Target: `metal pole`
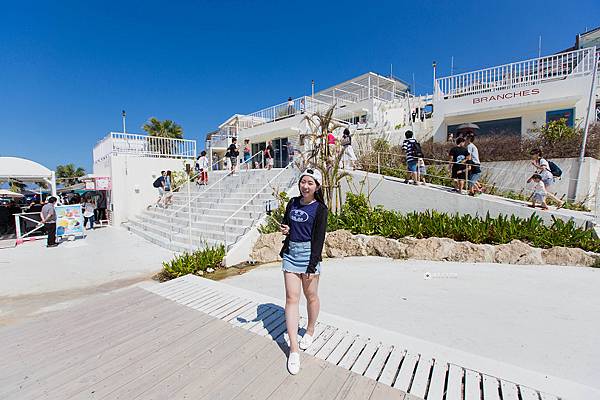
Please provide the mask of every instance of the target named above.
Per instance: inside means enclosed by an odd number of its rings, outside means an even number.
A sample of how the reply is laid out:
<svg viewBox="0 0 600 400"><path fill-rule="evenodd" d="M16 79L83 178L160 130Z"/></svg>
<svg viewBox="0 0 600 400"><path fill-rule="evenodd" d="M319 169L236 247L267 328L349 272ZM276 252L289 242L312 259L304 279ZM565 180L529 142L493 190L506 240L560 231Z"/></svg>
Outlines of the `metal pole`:
<svg viewBox="0 0 600 400"><path fill-rule="evenodd" d="M314 78L311 82L311 96L314 100L314 89L315 85Z"/></svg>
<svg viewBox="0 0 600 400"><path fill-rule="evenodd" d="M192 214L191 207L191 191L189 178L190 178L188 173L187 180L188 180L187 185L188 208L188 231L190 247L190 251L192 251L193 247L192 240L192 221L191 212Z"/></svg>
<svg viewBox="0 0 600 400"><path fill-rule="evenodd" d="M124 110L122 110L122 119L123 129L123 133L126 133L126 111Z"/></svg>
<svg viewBox="0 0 600 400"><path fill-rule="evenodd" d="M577 179L575 183L575 189L574 194L576 199L580 183L581 176L583 171L583 166L584 162L586 145L589 129L589 117L591 112L592 106L592 101L594 97L595 92L596 76L598 72L598 55L596 52L596 47L591 48L591 56L594 57L594 65L589 97L584 129L584 133L579 157L578 162L578 170Z"/></svg>
<svg viewBox="0 0 600 400"><path fill-rule="evenodd" d="M451 59L451 75L450 73L451 77L453 75L454 65L454 56L452 56Z"/></svg>
<svg viewBox="0 0 600 400"><path fill-rule="evenodd" d="M377 168L378 174L381 174L380 165L380 153L377 153Z"/></svg>

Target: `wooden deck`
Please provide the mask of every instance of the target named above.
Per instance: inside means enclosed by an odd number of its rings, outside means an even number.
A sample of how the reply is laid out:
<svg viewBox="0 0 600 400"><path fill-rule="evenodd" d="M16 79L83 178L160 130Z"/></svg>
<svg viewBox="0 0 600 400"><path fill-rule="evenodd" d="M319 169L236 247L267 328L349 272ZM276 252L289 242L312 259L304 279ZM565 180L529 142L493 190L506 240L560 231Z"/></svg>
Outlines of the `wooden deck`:
<svg viewBox="0 0 600 400"><path fill-rule="evenodd" d="M184 277L148 289L132 288L81 304L70 309L42 316L33 321L0 330L0 353L4 362L0 365L0 399L286 399L406 399L449 400L557 400L558 397L528 387L470 370L443 360L424 357L393 343L381 343L325 323L317 323L314 345L302 355L302 370L298 376L290 376L286 369L285 321L282 308L275 304L255 302L227 291L196 277ZM307 322L301 319L301 329Z"/></svg>

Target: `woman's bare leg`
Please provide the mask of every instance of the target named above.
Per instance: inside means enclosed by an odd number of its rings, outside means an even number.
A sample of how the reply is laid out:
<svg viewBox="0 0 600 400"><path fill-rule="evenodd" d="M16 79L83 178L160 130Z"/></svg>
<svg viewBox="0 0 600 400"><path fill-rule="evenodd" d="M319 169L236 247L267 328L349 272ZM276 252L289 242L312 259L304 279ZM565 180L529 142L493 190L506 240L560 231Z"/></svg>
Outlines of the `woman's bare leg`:
<svg viewBox="0 0 600 400"><path fill-rule="evenodd" d="M290 342L290 353L295 352L299 352L299 348L297 336L299 323L299 300L301 291L302 281L299 274L284 272L284 278L286 294L285 315L286 326Z"/></svg>
<svg viewBox="0 0 600 400"><path fill-rule="evenodd" d="M302 286L304 294L307 300L307 311L308 315L307 334L314 336L315 325L320 311L320 300L318 294L319 275L312 274L308 278L306 274L302 274Z"/></svg>

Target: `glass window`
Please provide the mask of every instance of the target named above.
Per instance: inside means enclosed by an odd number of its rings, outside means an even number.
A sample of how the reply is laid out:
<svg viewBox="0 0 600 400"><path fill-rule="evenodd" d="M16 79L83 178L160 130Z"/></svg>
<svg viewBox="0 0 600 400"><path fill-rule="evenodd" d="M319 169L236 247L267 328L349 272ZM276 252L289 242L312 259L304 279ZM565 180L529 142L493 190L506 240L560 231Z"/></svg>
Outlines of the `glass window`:
<svg viewBox="0 0 600 400"><path fill-rule="evenodd" d="M494 120L473 122L480 128L476 131L478 136L489 135L510 135L521 136L521 117L513 118ZM450 134L457 138L457 131L460 124L455 125L449 125L447 133L449 137Z"/></svg>
<svg viewBox="0 0 600 400"><path fill-rule="evenodd" d="M572 127L574 126L574 115L575 111L573 107L572 109L567 109L548 111L546 113L546 123L553 121L556 121L562 119L566 119L567 126Z"/></svg>

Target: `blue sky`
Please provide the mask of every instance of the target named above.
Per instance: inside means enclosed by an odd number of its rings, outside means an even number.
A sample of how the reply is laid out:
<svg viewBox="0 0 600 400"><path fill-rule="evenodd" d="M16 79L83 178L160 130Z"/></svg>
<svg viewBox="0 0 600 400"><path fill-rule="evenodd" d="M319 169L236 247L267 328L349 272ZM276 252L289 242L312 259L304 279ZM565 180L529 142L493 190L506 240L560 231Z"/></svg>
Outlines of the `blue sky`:
<svg viewBox="0 0 600 400"><path fill-rule="evenodd" d="M465 71L537 56L538 38L542 34L542 54L548 54L572 46L576 34L600 25L600 1L582 0L575 6L562 1L514 1L492 2L470 1L437 2L363 1L326 2L174 1L117 1L99 2L75 1L37 1L4 3L0 17L0 155L30 158L52 168L59 164L71 162L92 172L92 146L108 132L121 130L121 110L126 109L128 132L141 132L141 126L150 116L173 119L183 126L186 138L197 139L201 149L205 135L233 113L249 113L310 92L310 81L314 78L318 90L368 71L388 74L392 63L395 75L411 83L414 72L417 93L431 92L432 60L438 61L440 75L449 74L451 56L455 61L455 72Z"/></svg>

